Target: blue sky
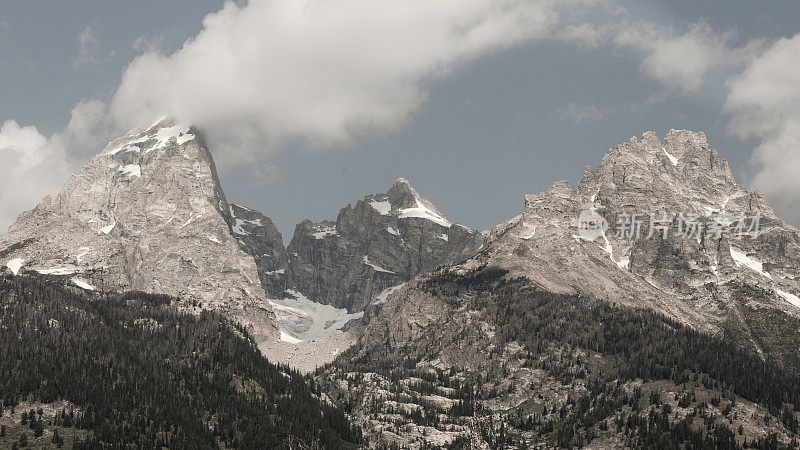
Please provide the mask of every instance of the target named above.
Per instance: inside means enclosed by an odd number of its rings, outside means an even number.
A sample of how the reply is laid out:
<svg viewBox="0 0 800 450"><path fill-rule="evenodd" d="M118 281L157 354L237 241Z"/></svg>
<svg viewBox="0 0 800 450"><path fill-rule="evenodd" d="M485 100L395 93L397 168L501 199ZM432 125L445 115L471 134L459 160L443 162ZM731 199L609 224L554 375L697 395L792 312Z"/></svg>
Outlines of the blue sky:
<svg viewBox="0 0 800 450"><path fill-rule="evenodd" d="M302 0L303 10L279 1L228 4L217 1L0 2L0 168L0 229L47 193L55 193L68 175L104 146L113 135L166 113L197 123L208 134L228 200L258 209L274 219L287 240L300 219L334 219L340 208L371 193L383 192L402 175L453 220L478 229L492 226L521 212L523 194L542 191L557 180L577 181L585 165L596 166L606 149L651 129L662 137L669 128L701 129L730 164L740 182L765 191L781 217L798 224L797 182L789 173L800 168L799 133L800 95L794 87L800 63L800 5L795 2L665 1L464 1L409 2L406 10L392 10L392 2L355 0Z"/></svg>

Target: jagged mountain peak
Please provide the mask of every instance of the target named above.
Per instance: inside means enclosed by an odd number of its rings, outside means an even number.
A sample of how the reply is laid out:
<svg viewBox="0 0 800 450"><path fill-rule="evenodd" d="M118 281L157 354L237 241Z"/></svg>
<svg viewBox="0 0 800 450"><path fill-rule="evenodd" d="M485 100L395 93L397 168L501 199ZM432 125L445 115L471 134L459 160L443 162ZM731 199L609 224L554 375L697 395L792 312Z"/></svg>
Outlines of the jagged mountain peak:
<svg viewBox="0 0 800 450"><path fill-rule="evenodd" d="M278 335L275 320L260 283L255 261L243 248L247 246L231 230L236 225L218 178L213 159L203 140L192 127L164 118L133 130L116 139L68 179L51 205L46 199L35 209L21 215L5 235L0 236L0 251L7 257L24 261L24 269L41 273L68 275L74 284L105 290L136 290L174 295L183 299L188 309L217 309L251 327L258 340L269 339Z"/></svg>
<svg viewBox="0 0 800 450"><path fill-rule="evenodd" d="M411 185L407 179L403 178L398 178L394 185L389 189L385 195L369 196L365 199L377 210L383 214L391 213L402 219L415 217L429 220L443 227L448 228L454 224L447 219L445 215L440 212L433 203L420 195ZM390 207L387 212L386 206Z"/></svg>
<svg viewBox="0 0 800 450"><path fill-rule="evenodd" d="M764 304L800 317L800 285L794 275L800 266L800 232L777 218L760 192L749 192L733 178L726 161L710 148L704 133L672 129L662 142L653 132L645 133L640 141L634 138L607 151L600 165L594 169L587 168L577 187L563 181L554 183L547 191L526 196L522 215L496 227L489 234L485 249L463 267L495 265L508 269L514 276L526 276L544 289L561 293L578 293L625 304L650 307L701 329L718 331L736 294L736 283L749 284L770 291ZM606 223L606 231L590 236L581 235L581 215L588 212L596 223ZM631 214L638 214L638 233L625 234L626 224L633 227ZM650 220L666 218L667 232L657 231ZM697 217L693 234L687 236L689 217ZM752 231L756 235L737 235L736 226Z"/></svg>
<svg viewBox="0 0 800 450"><path fill-rule="evenodd" d="M313 222L306 220L296 226L294 235L288 248L292 278L295 289L314 301L346 308L351 311L361 311L372 303L383 292L404 282L420 272L470 256L483 241L482 235L450 221L429 201L420 195L405 178L399 178L386 193L367 195L361 200L340 210L336 221Z"/></svg>
<svg viewBox="0 0 800 450"><path fill-rule="evenodd" d="M190 125L181 123L170 117L162 117L154 122L132 129L122 136L111 141L100 155L114 155L127 152L133 152L146 154L158 149L166 148L174 137L178 146L197 138L195 129Z"/></svg>
<svg viewBox="0 0 800 450"><path fill-rule="evenodd" d="M641 140L634 138L610 149L606 152L599 166L594 169L586 168L578 185L578 190L584 201L598 202L608 207L623 207L638 208L641 212L662 211L666 209L707 214L727 210L758 211L765 217L775 219L773 211L760 195L750 192L735 179L726 160L720 156L716 150L709 147L706 135L702 132L672 129L661 141L653 131L644 133Z"/></svg>
<svg viewBox="0 0 800 450"><path fill-rule="evenodd" d="M135 129L114 140L100 153L94 157L80 170L69 178L56 198L54 206L63 213L77 216L86 223L91 223L96 230L112 229L119 225L128 227L134 233L147 227L154 219L168 214L168 210L185 208L197 216L203 216L211 207L228 222L229 211L212 156L201 137L188 125L180 124L169 118L162 118L152 123ZM146 214L160 205L167 210ZM134 206L116 199L127 199L137 202ZM199 217L192 217L193 222Z"/></svg>
<svg viewBox="0 0 800 450"><path fill-rule="evenodd" d="M611 149L596 169L587 168L578 187L561 180L540 194L526 195L523 213L487 231L485 247L464 262L418 275L387 297L386 303L366 326L355 361L378 361L390 354L394 361L413 360L416 368L444 370L456 367L468 372L490 373L496 367L503 367L486 380L507 377L491 385L501 392L508 386L510 395L506 404L492 399L493 413L546 398L544 383L535 385L523 394L513 386L521 380L530 385L531 359L550 363L554 340L549 339L563 330L582 332L591 328L572 326L577 317L593 317L595 313L575 314L575 304L608 302L626 307L609 309L611 313L595 331L601 340L616 334L623 349L630 343L630 322L625 322L623 333L608 332L612 324L627 311L651 309L685 325L747 349L765 360L774 357L782 363L796 364L796 330L800 312L800 231L775 220L763 220L760 234L748 236L715 235L709 224L723 212L752 214L769 210L760 193L749 193L733 179L725 163L708 145L705 134L673 129L662 141L652 131ZM615 221L622 212L703 213L703 218L690 236L681 235L676 221L666 220L666 234L656 229L642 216L641 233L626 235ZM543 328L543 316L565 311L569 317L559 321L545 339L525 348L520 342ZM609 225L596 234L586 234L584 212L592 223ZM495 320L505 303L516 305L507 318ZM556 300L536 313L537 303L555 293ZM590 444L602 448L625 445L609 440ZM577 339L580 358L586 356L585 339ZM675 333L680 328L666 322L658 327ZM653 352L659 366L666 352ZM375 427L376 436L385 429L383 424ZM640 372L631 377L641 384ZM563 301L575 295L579 302ZM347 367L341 379L351 376Z"/></svg>

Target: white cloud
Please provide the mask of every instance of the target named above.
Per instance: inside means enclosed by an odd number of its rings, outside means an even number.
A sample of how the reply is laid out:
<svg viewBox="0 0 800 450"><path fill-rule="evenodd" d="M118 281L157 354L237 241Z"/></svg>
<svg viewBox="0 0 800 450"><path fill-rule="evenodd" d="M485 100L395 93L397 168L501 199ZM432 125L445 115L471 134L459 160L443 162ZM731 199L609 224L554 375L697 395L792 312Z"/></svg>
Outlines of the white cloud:
<svg viewBox="0 0 800 450"><path fill-rule="evenodd" d="M758 47L757 43L744 48L733 47L733 34L717 32L703 22L691 25L684 32L633 19L623 9L591 0L253 0L248 3L226 2L221 10L204 18L202 31L173 54L162 53L158 39L138 38L133 47L145 52L125 69L121 83L108 108L97 99L77 104L66 129L47 138L31 127L21 127L12 120L3 125L0 159L6 163L0 188L12 193L14 184L26 185L26 180L51 179L48 169L63 179L62 167L71 167L101 149L110 136L110 125L131 128L167 114L204 128L221 168L247 161L271 170L263 157L283 142L298 141L318 147L334 146L364 133L390 131L403 125L426 98L425 81L448 73L454 67L491 52L535 39L550 38L577 43L590 51L604 45L630 49L642 55L641 72L671 87L692 91L701 86L708 71L719 65L739 64ZM731 107L750 128L742 128L742 135L764 136L778 129L785 138L797 129L790 118L774 126L764 117L782 109L759 98L737 100L732 88ZM89 26L77 37L81 47L74 66L97 62L98 40ZM561 117L581 123L600 119L605 112L595 106L572 103L560 111ZM612 14L610 21L592 22L575 6L590 4ZM29 182L22 195L38 198L53 191L53 185ZM0 226L20 210L8 200L0 200ZM773 146L766 141L754 159L767 171Z"/></svg>
<svg viewBox="0 0 800 450"><path fill-rule="evenodd" d="M78 55L73 63L73 67L76 69L83 65L95 64L97 61L97 54L99 47L99 42L91 26L87 26L82 31L77 38L80 48Z"/></svg>
<svg viewBox="0 0 800 450"><path fill-rule="evenodd" d="M753 152L751 163L756 170L751 185L761 190L768 196L780 215L790 220L800 219L800 150L800 84L797 80L800 72L800 33L789 39L782 38L751 60L742 74L729 81L728 85L729 91L725 107L733 115L729 127L730 131L741 138L756 137L761 139L761 143Z"/></svg>
<svg viewBox="0 0 800 450"><path fill-rule="evenodd" d="M52 137L57 139L69 150L68 155L71 159L80 162L94 155L108 143L113 137L115 130L108 120L106 104L98 99L89 99L81 101L73 107L69 121L63 132L57 134Z"/></svg>
<svg viewBox="0 0 800 450"><path fill-rule="evenodd" d="M633 18L624 8L618 7L613 9L613 18L599 23L580 21L564 25L553 35L558 40L575 43L586 50L595 50L599 47L608 44L638 52L643 58L640 67L641 72L655 79L667 87L691 92L703 85L706 75L711 69L721 66L742 64L759 51L762 41L754 40L742 47L734 46L735 33L729 31L719 32L703 22L689 24L684 31Z"/></svg>
<svg viewBox="0 0 800 450"><path fill-rule="evenodd" d="M692 91L701 86L708 71L715 66L723 64L742 62L744 51L731 46L732 37L731 33L718 33L705 23L694 23L686 33L677 33L672 30L659 27L649 22L632 25L624 25L614 37L614 42L618 45L632 48L643 51L646 55L641 65L641 70L666 85Z"/></svg>
<svg viewBox="0 0 800 450"><path fill-rule="evenodd" d="M150 50L129 65L110 107L116 121L132 127L160 115L168 115L203 126L211 140L228 140L228 148L237 148L236 160L248 159L288 139L300 139L316 147L332 146L365 132L392 130L403 124L427 96L422 81L448 72L454 65L529 39L547 36L559 19L555 0L343 0L255 0L242 6L227 1L221 10L205 17L203 30L171 56ZM230 163L232 152L217 152L217 159ZM240 138L243 128L250 128L249 138ZM249 142L249 150L240 149Z"/></svg>
<svg viewBox="0 0 800 450"><path fill-rule="evenodd" d="M22 126L14 120L8 120L0 126L0 173L0 233L4 232L18 214L33 207L45 196L57 193L61 186L68 177L87 156L96 152L100 141L107 139L109 130L103 121L105 106L97 100L80 101L72 111L70 122L62 132L53 134L50 138L42 135L35 126Z"/></svg>
<svg viewBox="0 0 800 450"><path fill-rule="evenodd" d="M68 167L64 148L45 137L33 126L22 127L15 120L7 120L0 128L0 159L3 163L0 167L0 230L5 230L20 212L31 208L45 195L55 193L68 175Z"/></svg>

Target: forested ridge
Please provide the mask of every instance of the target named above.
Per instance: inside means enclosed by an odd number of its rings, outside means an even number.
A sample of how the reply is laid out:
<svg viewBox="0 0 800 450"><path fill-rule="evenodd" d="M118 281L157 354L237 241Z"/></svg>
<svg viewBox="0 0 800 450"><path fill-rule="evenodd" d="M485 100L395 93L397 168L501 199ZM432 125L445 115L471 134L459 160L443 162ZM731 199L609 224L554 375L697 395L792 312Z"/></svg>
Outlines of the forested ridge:
<svg viewBox="0 0 800 450"><path fill-rule="evenodd" d="M585 386L584 394L570 395L564 403L541 404L532 385L532 401L496 415L480 405L503 395L503 389L518 392L520 387L496 382L509 373L499 352L494 355L483 373L472 373L453 367L449 372L437 370L430 382L440 390L466 378L473 393L464 393L465 381L461 381L458 396L451 396L463 406L469 397L477 400L474 406L450 410L450 423L466 423L466 415L476 420L485 440L492 448L523 447L533 441L562 448L582 447L595 439L609 437L629 448L797 448L800 375L795 368L758 355L730 336L713 336L699 332L655 312L616 305L575 295L561 295L542 290L523 278L509 278L506 270L484 267L462 275L443 270L423 282L420 288L453 311L476 311L493 326L492 348L502 348L513 343L524 347L525 367L543 371L563 386ZM350 359L340 358L330 370L348 374L354 371L375 372L388 379L424 378L432 370L423 363L438 356L428 353L447 324L434 325L418 344L404 344L392 349L379 342L366 351L349 350ZM735 407L745 400L764 407L760 416L742 416ZM406 419L423 424L440 412L421 403L422 411ZM743 433L738 424L758 421L768 434ZM789 439L781 443L776 432L785 430ZM367 405L366 414L381 411ZM351 399L344 409L350 409L354 403Z"/></svg>
<svg viewBox="0 0 800 450"><path fill-rule="evenodd" d="M180 448L352 448L361 440L341 411L319 400L320 391L312 379L266 361L244 329L213 312L192 315L178 312L171 297L138 293L115 295L88 294L31 276L0 277L0 408L8 411L22 402L50 403L65 400L77 406L75 411L68 411L48 423L56 430L67 426L88 431L80 439L65 443L81 449L101 446L149 448L161 447ZM32 423L29 439L39 434Z"/></svg>

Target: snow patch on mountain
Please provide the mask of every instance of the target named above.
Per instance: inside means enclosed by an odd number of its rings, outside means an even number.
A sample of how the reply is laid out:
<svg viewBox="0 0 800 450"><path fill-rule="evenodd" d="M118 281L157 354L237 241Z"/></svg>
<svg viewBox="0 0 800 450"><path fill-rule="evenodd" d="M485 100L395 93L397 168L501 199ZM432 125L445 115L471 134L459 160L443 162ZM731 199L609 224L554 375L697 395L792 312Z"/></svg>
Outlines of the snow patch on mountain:
<svg viewBox="0 0 800 450"><path fill-rule="evenodd" d="M125 145L112 149L106 154L111 155L115 155L121 152L134 152L139 153L141 149L139 147L132 145Z"/></svg>
<svg viewBox="0 0 800 450"><path fill-rule="evenodd" d="M328 236L336 235L338 234L334 226L320 226L315 232L310 234L316 239L322 239Z"/></svg>
<svg viewBox="0 0 800 450"><path fill-rule="evenodd" d="M97 230L99 235L100 233L107 235L115 228L116 224L116 222L113 223L108 225L101 228Z"/></svg>
<svg viewBox="0 0 800 450"><path fill-rule="evenodd" d="M234 223L232 226L232 232L238 235L247 236L251 234L242 228L242 225L246 222L240 219L234 219Z"/></svg>
<svg viewBox="0 0 800 450"><path fill-rule="evenodd" d="M195 136L190 133L190 127L186 125L174 125L176 126L163 127L158 130L153 138L157 139L156 143L144 151L145 154L157 149L166 147L169 142L172 138L175 138L178 145L181 145L195 138Z"/></svg>
<svg viewBox="0 0 800 450"><path fill-rule="evenodd" d="M664 153L670 161L671 162L673 166L677 166L678 162L678 158L677 158L671 154L664 148L662 146L662 149Z"/></svg>
<svg viewBox="0 0 800 450"><path fill-rule="evenodd" d="M97 289L84 280L83 280L79 278L72 278L71 281L77 286L83 289L93 291Z"/></svg>
<svg viewBox="0 0 800 450"><path fill-rule="evenodd" d="M137 177L141 178L141 167L137 164L131 164L127 165L120 165L117 171L121 173L125 176L133 177Z"/></svg>
<svg viewBox="0 0 800 450"><path fill-rule="evenodd" d="M404 283L398 285L390 287L384 290L374 298L373 304L381 304L387 301L389 295L403 287L406 284Z"/></svg>
<svg viewBox="0 0 800 450"><path fill-rule="evenodd" d="M385 269L379 266L374 264L369 261L368 256L364 256L363 259L364 264L369 266L373 268L375 271L380 272L394 274L395 272Z"/></svg>
<svg viewBox="0 0 800 450"><path fill-rule="evenodd" d="M389 215L391 208L391 204L387 201L376 201L374 200L369 202L370 206L380 213L382 215Z"/></svg>
<svg viewBox="0 0 800 450"><path fill-rule="evenodd" d="M415 207L403 209L398 212L398 218L421 218L429 220L441 226L448 228L452 226L452 223L448 220L435 212L424 204L417 198Z"/></svg>
<svg viewBox="0 0 800 450"><path fill-rule="evenodd" d="M24 264L24 259L20 258L16 258L11 260L6 263L6 267L7 267L12 271L13 275L18 275L19 271Z"/></svg>
<svg viewBox="0 0 800 450"><path fill-rule="evenodd" d="M41 269L34 269L39 273L43 275L55 275L57 276L70 275L74 274L76 270L74 268L70 268L62 267L63 268Z"/></svg>
<svg viewBox="0 0 800 450"><path fill-rule="evenodd" d="M288 297L283 299L269 301L278 319L278 325L281 332L281 341L290 342L293 338L296 342L322 340L336 333L340 333L346 323L355 319L359 319L363 316L363 312L351 314L345 309L340 309L330 305L326 305L314 302L301 293L293 290L287 290ZM289 339L284 339L285 335Z"/></svg>
<svg viewBox="0 0 800 450"><path fill-rule="evenodd" d="M731 246L730 251L731 255L735 262L739 266L744 266L752 270L757 272L763 276L767 278L772 279L771 275L763 270L763 264L759 261L753 258L748 256L743 252Z"/></svg>
<svg viewBox="0 0 800 450"><path fill-rule="evenodd" d="M776 289L776 291L780 296L793 305L799 308L800 308L800 298L797 296L793 294L783 291L779 289Z"/></svg>

